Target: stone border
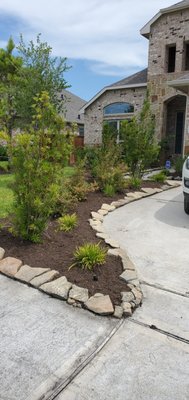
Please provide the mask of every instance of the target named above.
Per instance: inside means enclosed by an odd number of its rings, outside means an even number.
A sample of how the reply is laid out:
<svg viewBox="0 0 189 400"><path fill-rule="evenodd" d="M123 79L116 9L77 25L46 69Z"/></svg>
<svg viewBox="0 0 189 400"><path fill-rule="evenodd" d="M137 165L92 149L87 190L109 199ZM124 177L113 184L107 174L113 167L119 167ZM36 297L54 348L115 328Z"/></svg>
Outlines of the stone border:
<svg viewBox="0 0 189 400"><path fill-rule="evenodd" d="M103 224L104 217L109 213L120 207L145 197L173 188L180 186L180 183L173 181L166 181L166 184L162 186L162 189L142 188L141 191L128 193L122 200L115 201L110 204L102 204L101 208L96 212L91 212L91 219L89 219L90 226L96 231L96 236L104 241L111 247L108 251L108 256L115 256L121 258L123 269L123 273L119 276L122 280L126 281L130 290L129 292L121 292L122 300L121 306L114 307L109 296L97 293L93 296L89 297L88 289L77 286L69 282L65 276L60 277L58 271L47 268L33 268L27 265L23 265L21 260L11 257L4 257L5 253L4 249L0 247L0 273L29 285L52 296L65 301L69 304L76 307L87 309L99 315L110 315L119 318L131 316L133 312L142 302L143 297L135 266L124 251L120 249L119 244L110 238L108 234L104 231Z"/></svg>

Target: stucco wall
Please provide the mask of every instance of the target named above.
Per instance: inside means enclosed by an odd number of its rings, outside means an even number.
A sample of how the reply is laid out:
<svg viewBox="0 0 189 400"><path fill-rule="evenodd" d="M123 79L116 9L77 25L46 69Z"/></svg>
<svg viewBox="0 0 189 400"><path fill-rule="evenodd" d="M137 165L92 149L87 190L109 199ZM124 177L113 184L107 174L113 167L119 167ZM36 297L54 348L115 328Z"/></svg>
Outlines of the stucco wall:
<svg viewBox="0 0 189 400"><path fill-rule="evenodd" d="M98 99L87 108L85 112L85 136L84 141L86 145L100 144L102 140L102 135L103 117L103 111L104 107L111 103L122 102L127 102L133 104L134 106L135 113L141 110L142 105L146 94L146 89L144 86L143 88L129 89L121 89L123 90L118 89L107 91L101 95ZM114 119L110 115L108 119Z"/></svg>

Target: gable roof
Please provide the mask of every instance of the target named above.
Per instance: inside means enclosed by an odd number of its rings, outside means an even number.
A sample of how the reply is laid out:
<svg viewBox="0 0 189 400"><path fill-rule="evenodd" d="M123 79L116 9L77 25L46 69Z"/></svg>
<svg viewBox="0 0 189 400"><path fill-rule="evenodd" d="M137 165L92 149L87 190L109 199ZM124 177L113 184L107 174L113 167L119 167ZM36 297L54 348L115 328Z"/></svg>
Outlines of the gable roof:
<svg viewBox="0 0 189 400"><path fill-rule="evenodd" d="M134 88L141 87L146 87L147 85L147 68L143 70L130 76L116 82L115 83L105 87L100 91L87 103L81 108L80 113L82 113L95 101L104 93L107 91L109 91L117 89Z"/></svg>
<svg viewBox="0 0 189 400"><path fill-rule="evenodd" d="M79 123L83 123L82 118L83 117L79 118L78 119L79 111L86 103L87 102L74 94L67 90L63 89L61 92L61 97L63 98L65 106L65 108L63 112L64 117L67 122L74 123L74 122Z"/></svg>
<svg viewBox="0 0 189 400"><path fill-rule="evenodd" d="M147 38L149 38L150 30L152 24L159 19L162 15L179 10L182 10L186 8L189 8L189 0L186 0L179 2L169 7L162 9L145 25L140 31L141 35Z"/></svg>

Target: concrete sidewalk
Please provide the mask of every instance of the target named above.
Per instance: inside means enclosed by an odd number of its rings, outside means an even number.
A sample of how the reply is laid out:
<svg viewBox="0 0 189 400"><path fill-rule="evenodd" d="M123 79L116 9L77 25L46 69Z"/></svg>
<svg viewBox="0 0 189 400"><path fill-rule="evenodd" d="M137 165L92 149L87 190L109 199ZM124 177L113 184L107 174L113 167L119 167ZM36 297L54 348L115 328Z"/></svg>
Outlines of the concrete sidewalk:
<svg viewBox="0 0 189 400"><path fill-rule="evenodd" d="M189 305L189 275L188 271L189 249L188 243L189 217L183 212L183 202L181 187L131 203L111 213L105 218L104 227L129 255L136 265L142 285L144 297L142 307L137 309L131 319L118 321L106 318L101 318L79 309L75 309L34 289L0 275L0 315L1 326L0 369L1 383L0 400L135 400L189 400L189 319L188 315Z"/></svg>
<svg viewBox="0 0 189 400"><path fill-rule="evenodd" d="M108 337L119 322L116 320L99 317L82 310L71 307L64 302L50 297L32 288L0 275L0 400L7 400L46 399L54 393L57 386L63 383L103 342Z"/></svg>

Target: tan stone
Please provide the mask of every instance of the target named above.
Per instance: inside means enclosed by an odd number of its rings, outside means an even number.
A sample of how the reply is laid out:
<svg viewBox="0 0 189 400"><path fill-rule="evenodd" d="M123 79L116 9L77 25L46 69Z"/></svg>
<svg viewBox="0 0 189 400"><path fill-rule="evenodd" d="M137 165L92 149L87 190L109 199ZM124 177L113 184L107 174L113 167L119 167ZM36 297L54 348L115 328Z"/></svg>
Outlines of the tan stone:
<svg viewBox="0 0 189 400"><path fill-rule="evenodd" d="M53 280L59 276L59 272L55 270L51 270L43 274L32 279L30 282L33 286L38 287L39 287L44 284Z"/></svg>
<svg viewBox="0 0 189 400"><path fill-rule="evenodd" d="M109 234L98 232L96 233L96 237L97 237L104 240L110 237L107 235Z"/></svg>
<svg viewBox="0 0 189 400"><path fill-rule="evenodd" d="M91 214L91 215L93 219L93 220L97 220L98 222L98 220L102 222L103 220L103 216L98 213L92 211Z"/></svg>
<svg viewBox="0 0 189 400"><path fill-rule="evenodd" d="M100 295L99 297L95 296L90 297L88 301L85 304L86 308L93 312L97 314L104 315L110 315L114 313L114 309L111 301L109 295Z"/></svg>
<svg viewBox="0 0 189 400"><path fill-rule="evenodd" d="M34 278L50 270L50 268L33 268L27 265L23 265L16 274L15 277L16 278L23 281L28 282L29 282Z"/></svg>
<svg viewBox="0 0 189 400"><path fill-rule="evenodd" d="M49 294L51 294L64 300L67 300L68 298L69 290L71 289L72 285L70 282L68 282L66 277L64 276L61 277L48 283L46 283L41 286L40 285L40 289Z"/></svg>
<svg viewBox="0 0 189 400"><path fill-rule="evenodd" d="M134 300L135 298L135 297L132 291L128 292L121 292L122 300L122 302L129 302Z"/></svg>
<svg viewBox="0 0 189 400"><path fill-rule="evenodd" d="M106 210L99 209L98 212L100 215L105 216L108 214L108 211Z"/></svg>
<svg viewBox="0 0 189 400"><path fill-rule="evenodd" d="M0 260L3 259L5 252L5 250L4 249L0 247Z"/></svg>
<svg viewBox="0 0 189 400"><path fill-rule="evenodd" d="M123 314L123 308L120 306L115 306L114 317L120 319L122 318Z"/></svg>
<svg viewBox="0 0 189 400"><path fill-rule="evenodd" d="M123 302L122 305L123 311L123 315L126 317L132 316L132 308L130 303L128 302Z"/></svg>
<svg viewBox="0 0 189 400"><path fill-rule="evenodd" d="M0 272L4 273L5 275L12 276L13 278L20 268L22 264L22 261L18 259L11 257L6 257L0 261Z"/></svg>
<svg viewBox="0 0 189 400"><path fill-rule="evenodd" d="M88 300L89 296L88 289L84 288L74 285L72 285L72 287L69 293L69 298L74 299L72 300L78 301L82 303L84 303Z"/></svg>
<svg viewBox="0 0 189 400"><path fill-rule="evenodd" d="M116 210L115 209L115 207L111 205L104 203L103 205L102 203L101 209L105 210L109 212Z"/></svg>
<svg viewBox="0 0 189 400"><path fill-rule="evenodd" d="M109 239L105 239L105 243L109 245L114 248L119 248L120 246L119 245L115 240L108 238Z"/></svg>
<svg viewBox="0 0 189 400"><path fill-rule="evenodd" d="M137 279L137 275L135 271L129 270L125 270L120 276L120 278L126 281L127 282L133 281L133 280Z"/></svg>

